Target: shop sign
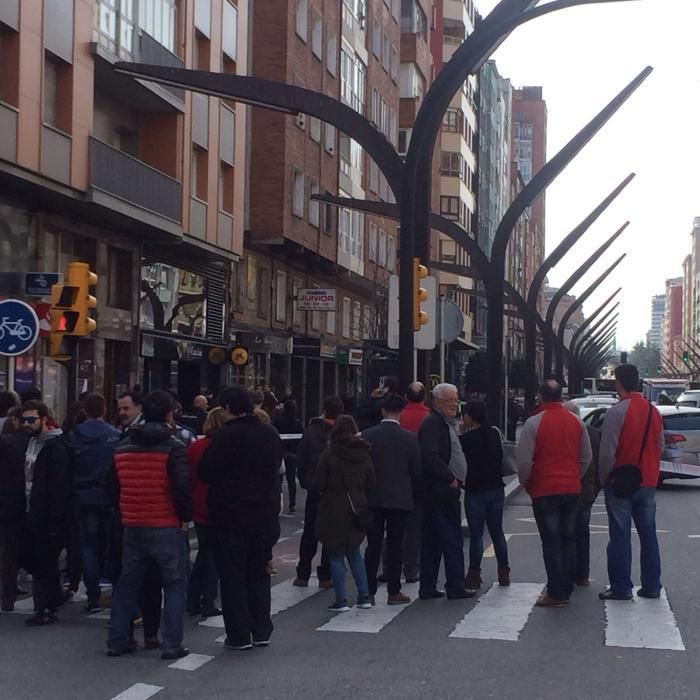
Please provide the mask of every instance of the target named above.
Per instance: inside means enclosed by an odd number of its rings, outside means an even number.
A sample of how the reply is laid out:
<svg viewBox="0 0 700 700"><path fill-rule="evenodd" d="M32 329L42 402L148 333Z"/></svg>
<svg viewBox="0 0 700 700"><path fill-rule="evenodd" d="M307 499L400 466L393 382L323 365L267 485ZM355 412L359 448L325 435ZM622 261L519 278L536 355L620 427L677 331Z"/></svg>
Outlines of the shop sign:
<svg viewBox="0 0 700 700"><path fill-rule="evenodd" d="M363 349L359 348L350 348L348 355L348 364L351 366L362 366L363 362Z"/></svg>
<svg viewBox="0 0 700 700"><path fill-rule="evenodd" d="M54 284L59 284L63 276L59 273L49 273L29 272L25 274L25 295L33 297L44 297L51 296L51 289Z"/></svg>
<svg viewBox="0 0 700 700"><path fill-rule="evenodd" d="M337 289L327 289L311 288L309 289L299 289L297 293L297 308L301 311L324 311L331 312L336 311Z"/></svg>
<svg viewBox="0 0 700 700"><path fill-rule="evenodd" d="M320 356L325 358L336 359L337 351L337 345L324 342L320 342Z"/></svg>
<svg viewBox="0 0 700 700"><path fill-rule="evenodd" d="M321 343L320 338L302 337L295 337L293 341L293 354L297 356L318 358L320 354Z"/></svg>

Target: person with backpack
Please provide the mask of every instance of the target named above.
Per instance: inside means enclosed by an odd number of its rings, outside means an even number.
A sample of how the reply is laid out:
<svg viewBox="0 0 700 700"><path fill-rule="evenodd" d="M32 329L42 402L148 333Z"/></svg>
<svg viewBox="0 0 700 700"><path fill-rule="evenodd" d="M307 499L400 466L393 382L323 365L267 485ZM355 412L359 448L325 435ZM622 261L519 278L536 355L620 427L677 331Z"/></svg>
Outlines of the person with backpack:
<svg viewBox="0 0 700 700"><path fill-rule="evenodd" d="M88 598L84 611L89 614L100 612L100 579L103 567L108 534L109 516L109 503L106 491L106 476L122 434L105 421L105 398L97 393L86 396L83 406L87 419L73 428L70 439L74 455L74 497L78 519L80 548L83 576Z"/></svg>
<svg viewBox="0 0 700 700"><path fill-rule="evenodd" d="M502 476L503 449L501 436L498 430L490 424L485 405L482 401L469 401L464 408L463 424L466 430L459 438L467 463L467 472L465 484L465 510L470 533L469 566L464 585L469 590L478 590L482 585L481 571L484 525L488 530L495 551L498 567L498 581L501 586L510 586L510 572L507 542L503 531L504 487Z"/></svg>
<svg viewBox="0 0 700 700"><path fill-rule="evenodd" d="M599 476L604 488L610 538L607 549L608 571L610 588L598 595L603 600L631 600L633 585L631 578L631 525L633 520L640 540L641 586L636 595L644 598L659 599L661 590L661 562L655 522L656 508L655 498L660 469L660 457L664 447L663 421L658 411L637 391L639 384L639 372L633 364L622 364L615 369L616 388L621 401L608 409L603 426L599 456Z"/></svg>
<svg viewBox="0 0 700 700"><path fill-rule="evenodd" d="M331 433L329 447L321 454L315 476L315 488L320 494L317 529L319 539L329 553L329 563L337 600L328 608L332 612L342 613L348 610L345 580L345 560L349 564L358 592L357 607L361 609L371 608L366 569L360 549L369 524L368 492L376 485L369 443L359 436L357 425L351 416L342 415L337 418Z"/></svg>

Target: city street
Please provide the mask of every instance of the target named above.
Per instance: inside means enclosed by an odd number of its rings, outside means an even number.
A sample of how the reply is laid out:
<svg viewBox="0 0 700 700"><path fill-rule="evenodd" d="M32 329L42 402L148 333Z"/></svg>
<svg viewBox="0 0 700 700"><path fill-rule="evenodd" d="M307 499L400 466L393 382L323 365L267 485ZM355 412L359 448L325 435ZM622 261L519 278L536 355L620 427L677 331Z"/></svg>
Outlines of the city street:
<svg viewBox="0 0 700 700"><path fill-rule="evenodd" d="M700 674L696 661L700 645L698 586L700 534L700 483L672 481L658 493L658 524L667 597L659 601L610 602L604 605L596 596L605 584L606 518L601 500L592 510L592 587L578 590L566 609L538 609L533 605L545 579L538 538L527 496L520 492L506 508L504 523L510 546L513 584L509 590L492 587L496 569L492 549L486 552L483 593L475 599L463 601L418 601L404 607L386 607L384 589L379 589L376 608L334 616L325 609L333 600L332 592L294 588L291 584L303 515L282 518L282 537L274 553L279 574L273 578L274 643L268 648L239 653L222 649L220 619L201 624L188 617L185 642L193 653L169 667L156 652L140 651L133 656L111 659L104 654L106 614L86 618L79 602L69 603L60 611L60 624L31 630L23 624L27 610L0 616L0 695L3 699L88 698L95 700L159 698L353 698L373 696L391 698L475 698L524 699L601 698L631 699L696 697ZM413 597L417 592L415 584L403 589Z"/></svg>

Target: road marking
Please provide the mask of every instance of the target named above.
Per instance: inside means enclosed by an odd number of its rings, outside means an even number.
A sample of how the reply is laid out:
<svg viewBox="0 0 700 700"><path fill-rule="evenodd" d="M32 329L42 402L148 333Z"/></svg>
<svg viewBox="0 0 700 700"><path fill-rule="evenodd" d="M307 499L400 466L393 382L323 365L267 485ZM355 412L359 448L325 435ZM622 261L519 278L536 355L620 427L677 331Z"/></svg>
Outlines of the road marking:
<svg viewBox="0 0 700 700"><path fill-rule="evenodd" d="M688 535L688 538L695 539L700 539L700 535Z"/></svg>
<svg viewBox="0 0 700 700"><path fill-rule="evenodd" d="M377 604L372 609L364 610L353 607L349 612L337 614L328 622L317 629L317 631L346 632L377 634L410 605L403 605L389 606L385 599L380 600L378 596ZM401 591L415 600L418 595L419 583L405 584Z"/></svg>
<svg viewBox="0 0 700 700"><path fill-rule="evenodd" d="M112 700L146 700L161 691L163 687L141 683L136 683L129 688L118 695L113 697Z"/></svg>
<svg viewBox="0 0 700 700"><path fill-rule="evenodd" d="M495 549L492 543L489 547L487 547L483 554L483 558L495 558ZM505 535L506 542L509 542L513 535L511 532Z"/></svg>
<svg viewBox="0 0 700 700"><path fill-rule="evenodd" d="M669 604L666 591L662 590L660 599L656 600L635 597L632 601L605 601L606 621L606 646L686 651L672 610Z"/></svg>
<svg viewBox="0 0 700 700"><path fill-rule="evenodd" d="M195 671L213 659L213 656L189 653L189 655L169 665L170 668L187 671Z"/></svg>
<svg viewBox="0 0 700 700"><path fill-rule="evenodd" d="M510 641L518 641L520 634L526 623L537 598L542 592L545 584L523 583L513 583L508 587L494 586L486 593L480 597L478 603L457 625L449 636L453 638L476 639L492 639Z"/></svg>
<svg viewBox="0 0 700 700"><path fill-rule="evenodd" d="M303 534L304 530L303 528L299 529L298 529L293 532L293 535L298 535Z"/></svg>
<svg viewBox="0 0 700 700"><path fill-rule="evenodd" d="M279 538L276 544L280 544L289 540L291 538L289 537L282 537L280 538Z"/></svg>
<svg viewBox="0 0 700 700"><path fill-rule="evenodd" d="M23 614L25 615L34 613L34 604L33 597L31 596L29 597L15 602L13 612L16 614Z"/></svg>
<svg viewBox="0 0 700 700"><path fill-rule="evenodd" d="M293 585L293 579L288 579L276 585L271 588L271 616L276 615L304 601L304 600L320 593L325 589L318 588L318 580L316 576L312 576L307 587L297 587ZM203 621L199 623L200 626L223 629L225 627L223 616L216 616Z"/></svg>

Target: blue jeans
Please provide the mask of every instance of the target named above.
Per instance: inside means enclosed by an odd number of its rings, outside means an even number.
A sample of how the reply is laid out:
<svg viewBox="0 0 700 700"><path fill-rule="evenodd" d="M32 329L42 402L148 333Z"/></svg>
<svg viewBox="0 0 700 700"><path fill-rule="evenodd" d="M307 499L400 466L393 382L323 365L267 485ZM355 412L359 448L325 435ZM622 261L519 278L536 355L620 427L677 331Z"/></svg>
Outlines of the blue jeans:
<svg viewBox="0 0 700 700"><path fill-rule="evenodd" d="M80 549L81 553L83 577L89 603L94 604L99 604L101 594L99 585L101 573L101 553L106 547L108 516L107 509L99 506L84 506L79 509Z"/></svg>
<svg viewBox="0 0 700 700"><path fill-rule="evenodd" d="M344 602L347 600L346 588L346 578L344 562L346 558L347 560L358 591L358 599L367 599L369 594L366 570L364 561L359 548L347 551L345 554L329 553L329 561L331 576L334 583L335 593L337 602Z"/></svg>
<svg viewBox="0 0 700 700"><path fill-rule="evenodd" d="M188 611L193 612L201 611L205 614L215 608L218 591L218 572L215 559L212 529L209 525L195 523L198 541L198 553L191 572L188 590Z"/></svg>
<svg viewBox="0 0 700 700"><path fill-rule="evenodd" d="M121 652L126 649L129 638L129 626L137 611L143 581L149 562L154 562L159 569L165 596L162 618L162 638L161 651L174 652L181 646L183 637L183 623L185 610L187 533L179 528L155 528L125 527L124 534L121 576L117 583L113 598L108 645L111 650Z"/></svg>
<svg viewBox="0 0 700 700"><path fill-rule="evenodd" d="M573 590L576 561L576 523L580 498L578 494L559 494L536 498L532 500L533 512L541 538L543 557L548 580L547 589L549 596L558 600L565 600L569 598Z"/></svg>
<svg viewBox="0 0 700 700"><path fill-rule="evenodd" d="M445 587L448 595L457 594L464 590L465 571L464 567L463 536L461 525L460 491L452 488L445 499L428 499L424 502L421 525L420 593L427 595L437 590L437 581L441 559L444 558L446 584Z"/></svg>
<svg viewBox="0 0 700 700"><path fill-rule="evenodd" d="M641 585L647 592L658 593L661 588L661 568L660 555L656 531L655 515L656 511L655 496L656 491L655 487L641 487L637 493L627 498L616 498L610 485L605 486L605 499L608 515L610 540L607 549L608 571L611 589L616 593L627 594L632 592L631 567L632 554L631 539L631 524L633 520L639 536L641 551L640 561L641 575Z"/></svg>
<svg viewBox="0 0 700 700"><path fill-rule="evenodd" d="M484 526L486 525L494 548L499 568L505 568L509 567L508 556L508 550L502 524L504 504L504 488L499 488L490 490L473 492L467 491L465 497L465 510L470 533L469 562L469 569L480 570L484 550L483 543Z"/></svg>

